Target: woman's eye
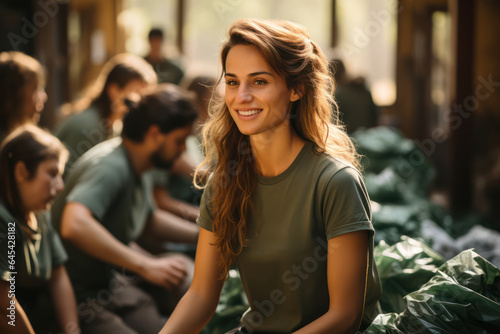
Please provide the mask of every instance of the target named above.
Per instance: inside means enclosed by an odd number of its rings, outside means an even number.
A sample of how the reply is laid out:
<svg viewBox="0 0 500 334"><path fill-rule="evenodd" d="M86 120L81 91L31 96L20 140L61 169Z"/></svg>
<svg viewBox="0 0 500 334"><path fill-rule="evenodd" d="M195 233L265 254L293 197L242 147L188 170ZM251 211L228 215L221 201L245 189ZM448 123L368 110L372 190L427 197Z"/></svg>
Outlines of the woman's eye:
<svg viewBox="0 0 500 334"><path fill-rule="evenodd" d="M237 84L237 82L233 80L229 80L231 81L226 81L226 84L229 86L236 86Z"/></svg>
<svg viewBox="0 0 500 334"><path fill-rule="evenodd" d="M267 82L263 80L256 80L255 83L257 85L265 85Z"/></svg>

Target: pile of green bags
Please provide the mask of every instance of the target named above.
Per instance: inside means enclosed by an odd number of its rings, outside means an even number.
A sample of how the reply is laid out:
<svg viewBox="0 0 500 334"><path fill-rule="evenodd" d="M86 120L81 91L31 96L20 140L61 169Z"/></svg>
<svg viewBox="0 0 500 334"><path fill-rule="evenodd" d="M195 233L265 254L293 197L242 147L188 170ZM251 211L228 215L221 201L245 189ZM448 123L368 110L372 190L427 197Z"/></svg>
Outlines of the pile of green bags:
<svg viewBox="0 0 500 334"><path fill-rule="evenodd" d="M399 313L393 312L379 315L364 334L386 333L390 334L415 333L430 334L453 333L500 333L500 270L471 249L463 252L439 267L428 281L417 290L405 295L406 306L403 311ZM427 270L423 270L422 277L428 274Z"/></svg>

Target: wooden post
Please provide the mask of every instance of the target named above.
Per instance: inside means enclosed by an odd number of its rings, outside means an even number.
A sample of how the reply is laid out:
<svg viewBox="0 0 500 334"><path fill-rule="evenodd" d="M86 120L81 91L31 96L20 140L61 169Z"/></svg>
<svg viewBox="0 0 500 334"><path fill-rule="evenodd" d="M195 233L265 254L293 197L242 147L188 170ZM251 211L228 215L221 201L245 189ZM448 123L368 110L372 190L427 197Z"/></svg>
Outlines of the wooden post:
<svg viewBox="0 0 500 334"><path fill-rule="evenodd" d="M183 34L185 7L185 1L183 0L178 0L177 3L177 36L176 41L179 53L183 55Z"/></svg>
<svg viewBox="0 0 500 334"><path fill-rule="evenodd" d="M450 117L458 122L450 122L448 153L448 167L450 198L450 209L454 215L470 210L473 200L473 135L474 113L466 110L463 105L474 95L474 52L475 18L476 0L449 0L449 7L452 20L452 57L451 76Z"/></svg>

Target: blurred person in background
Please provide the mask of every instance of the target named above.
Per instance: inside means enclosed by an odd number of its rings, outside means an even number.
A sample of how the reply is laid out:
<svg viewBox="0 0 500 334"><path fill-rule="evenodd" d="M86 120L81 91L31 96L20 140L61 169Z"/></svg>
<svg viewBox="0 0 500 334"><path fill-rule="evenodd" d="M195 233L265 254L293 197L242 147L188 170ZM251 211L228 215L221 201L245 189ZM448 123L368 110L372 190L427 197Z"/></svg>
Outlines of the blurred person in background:
<svg viewBox="0 0 500 334"><path fill-rule="evenodd" d="M0 138L0 142L12 131L19 126L28 123L38 123L42 111L47 98L45 90L45 76L44 71L40 63L35 59L22 53L16 51L0 52Z"/></svg>
<svg viewBox="0 0 500 334"><path fill-rule="evenodd" d="M162 29L158 28L152 28L148 35L148 40L150 47L150 52L143 58L152 65L158 76L158 81L161 83L171 83L179 85L184 75L184 72L179 64L163 55L162 47L164 42L164 33Z"/></svg>
<svg viewBox="0 0 500 334"><path fill-rule="evenodd" d="M335 59L330 62L330 70L335 79L337 85L334 94L340 114L340 118L345 125L349 134L361 128L368 128L376 126L378 122L379 111L372 98L371 93L366 86L365 80L361 77L353 79L348 77L345 66L342 60Z"/></svg>
<svg viewBox="0 0 500 334"><path fill-rule="evenodd" d="M66 146L70 153L67 165L67 173L75 161L83 154L94 146L112 137L118 136L121 132L122 118L127 109L123 101L129 94L140 93L144 88L157 84L157 77L150 65L141 58L130 54L119 54L105 64L98 78L85 97L78 101L73 107L73 114L55 129L54 133Z"/></svg>
<svg viewBox="0 0 500 334"><path fill-rule="evenodd" d="M48 210L53 199L63 188L62 174L68 153L63 144L55 137L33 125L24 125L13 131L5 140L0 149L0 326L0 333L47 333L52 332L79 333L77 310L73 289L64 265L67 256L57 232L52 227Z"/></svg>
<svg viewBox="0 0 500 334"><path fill-rule="evenodd" d="M94 147L78 160L68 175L66 189L56 200L52 209L54 227L59 229L69 255L67 266L79 305L83 333L157 333L164 323L164 318L182 296L190 284L193 270L193 261L182 254L171 253L165 256L156 256L139 247L136 243L140 238L150 242L165 241L195 243L198 236L198 226L180 219L176 216L161 210L156 210L151 204L152 185L144 175L153 168L169 168L185 149L185 139L190 133L197 114L187 97L176 86L164 84L147 90L138 102L127 102L129 110L124 117L121 137L108 140ZM146 281L157 287L153 297L160 297L157 306L149 294L138 286ZM127 278L129 272L139 275L132 278Z"/></svg>
<svg viewBox="0 0 500 334"><path fill-rule="evenodd" d="M209 102L212 95L212 87L216 84L216 79L212 77L199 75L192 78L184 85L188 92L192 92L194 107L200 114L193 127L193 133L186 139L186 152L177 160L169 171L165 172L165 178L159 181L155 188L155 199L159 208L166 210L179 216L194 222L197 218L199 214L199 201L201 197L201 191L193 187L193 175L196 168L203 160L203 150L202 145L201 130L208 117Z"/></svg>

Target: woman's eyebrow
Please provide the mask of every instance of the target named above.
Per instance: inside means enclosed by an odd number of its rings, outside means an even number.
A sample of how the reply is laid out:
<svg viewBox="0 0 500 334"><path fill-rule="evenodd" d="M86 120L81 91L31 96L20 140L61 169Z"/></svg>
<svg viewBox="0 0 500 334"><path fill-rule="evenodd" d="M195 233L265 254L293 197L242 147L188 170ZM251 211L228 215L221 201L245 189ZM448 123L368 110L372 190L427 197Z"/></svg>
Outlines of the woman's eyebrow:
<svg viewBox="0 0 500 334"><path fill-rule="evenodd" d="M261 75L265 74L270 76L275 77L272 73L264 71L260 71L258 72L254 72L247 75L247 77L249 77ZM235 74L231 73L226 73L225 76L234 77L238 77Z"/></svg>

